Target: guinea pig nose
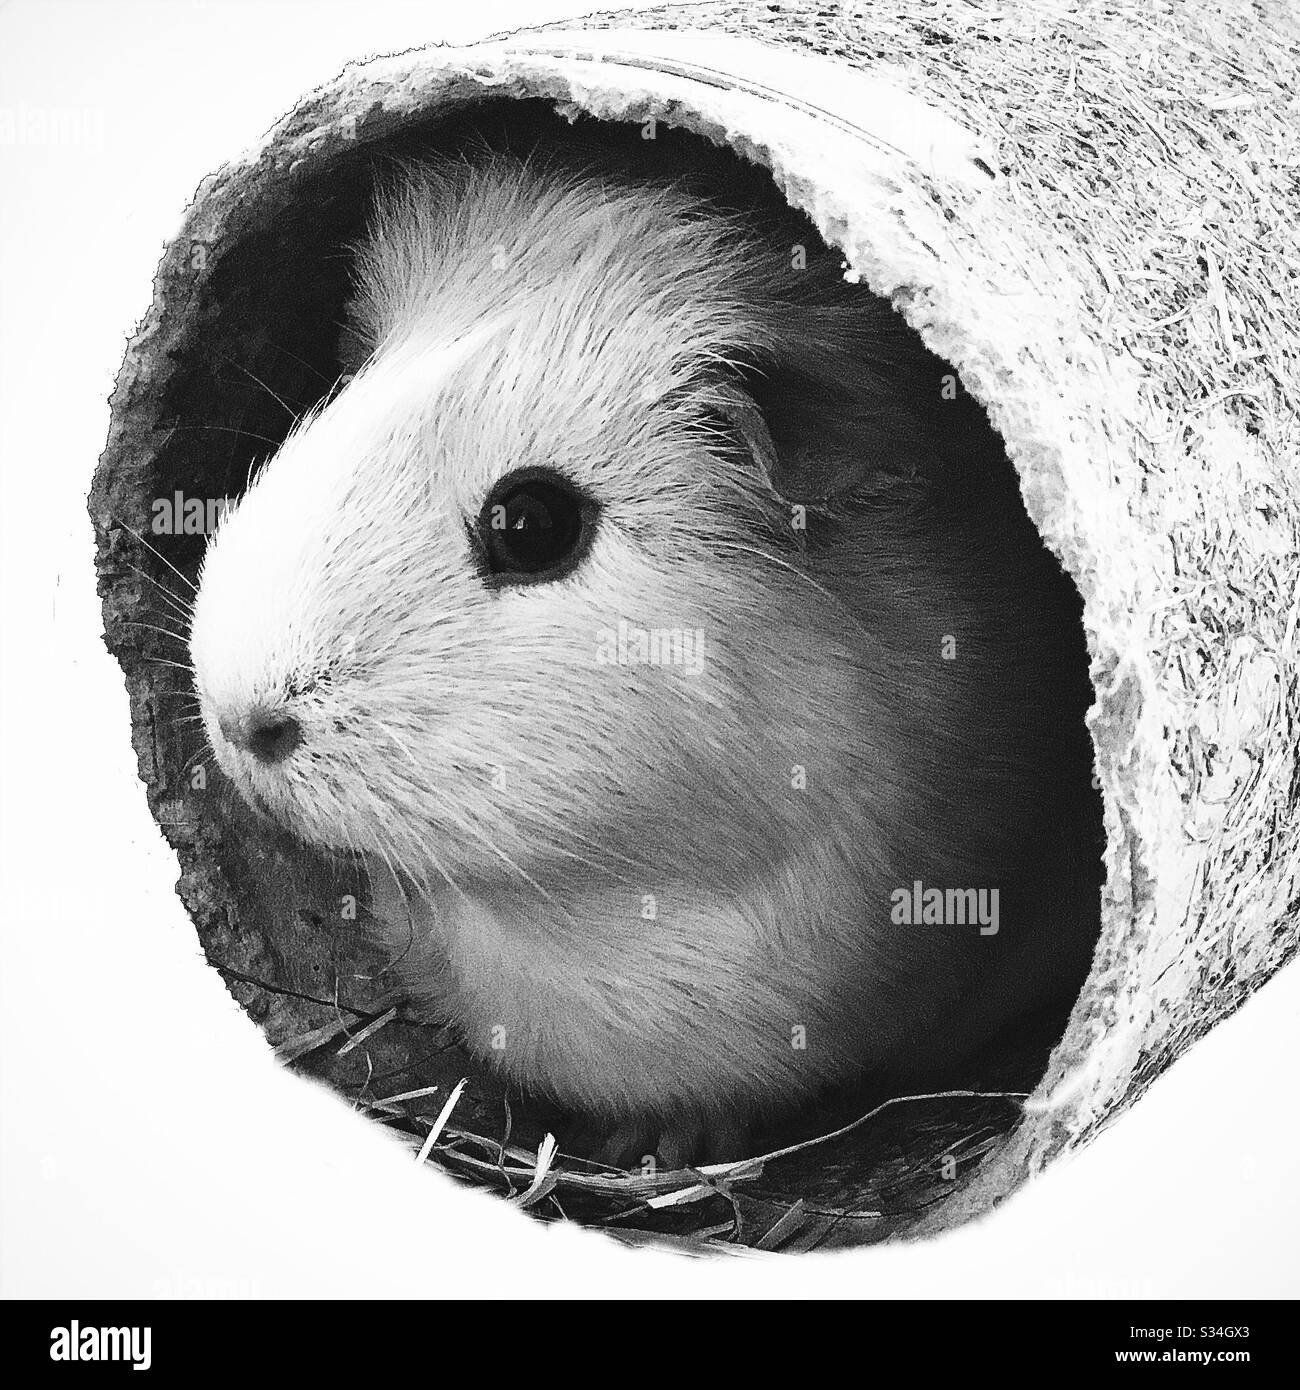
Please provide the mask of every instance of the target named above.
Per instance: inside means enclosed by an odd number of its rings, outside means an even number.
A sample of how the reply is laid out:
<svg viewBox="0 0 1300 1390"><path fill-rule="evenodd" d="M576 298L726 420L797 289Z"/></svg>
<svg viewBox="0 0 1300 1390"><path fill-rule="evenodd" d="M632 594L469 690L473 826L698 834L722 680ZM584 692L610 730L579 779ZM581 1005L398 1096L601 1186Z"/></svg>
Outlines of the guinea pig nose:
<svg viewBox="0 0 1300 1390"><path fill-rule="evenodd" d="M273 765L288 756L302 742L302 730L297 720L284 712L255 709L237 718L225 718L220 721L221 730L231 742L244 749L261 762Z"/></svg>

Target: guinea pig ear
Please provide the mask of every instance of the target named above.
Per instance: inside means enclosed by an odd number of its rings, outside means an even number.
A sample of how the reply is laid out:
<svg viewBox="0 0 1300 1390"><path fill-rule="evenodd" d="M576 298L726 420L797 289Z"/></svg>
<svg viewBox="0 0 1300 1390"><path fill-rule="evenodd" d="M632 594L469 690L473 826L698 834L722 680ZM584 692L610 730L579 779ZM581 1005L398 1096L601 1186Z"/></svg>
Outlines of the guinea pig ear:
<svg viewBox="0 0 1300 1390"><path fill-rule="evenodd" d="M729 385L718 387L712 395L711 408L740 441L771 482L781 474L781 464L769 428L758 405L746 390L736 386ZM780 491L773 482L774 490Z"/></svg>
<svg viewBox="0 0 1300 1390"><path fill-rule="evenodd" d="M888 486L902 478L935 480L955 439L969 430L970 399L962 400L949 366L931 355L885 302L872 299L874 305L785 306L767 347L743 373L744 391L722 409L765 471L775 492L788 502L815 504Z"/></svg>
<svg viewBox="0 0 1300 1390"><path fill-rule="evenodd" d="M871 475L868 460L852 439L832 440L833 423L821 417L811 399L798 408L784 400L776 407L761 408L756 396L768 403L777 393L767 389L767 378L748 374L745 389L723 392L717 399L717 410L740 438L778 496L790 503L819 503L860 490Z"/></svg>

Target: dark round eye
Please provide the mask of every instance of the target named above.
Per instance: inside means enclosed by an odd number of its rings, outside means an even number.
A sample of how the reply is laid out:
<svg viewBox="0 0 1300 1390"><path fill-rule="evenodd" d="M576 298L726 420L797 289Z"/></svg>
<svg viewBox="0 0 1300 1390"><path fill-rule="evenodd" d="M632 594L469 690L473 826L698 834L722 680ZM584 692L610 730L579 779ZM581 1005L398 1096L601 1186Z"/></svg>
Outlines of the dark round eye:
<svg viewBox="0 0 1300 1390"><path fill-rule="evenodd" d="M561 475L552 470L524 470L500 479L488 497L477 520L477 540L490 575L507 582L533 582L555 578L570 571L585 553L594 521L595 505Z"/></svg>

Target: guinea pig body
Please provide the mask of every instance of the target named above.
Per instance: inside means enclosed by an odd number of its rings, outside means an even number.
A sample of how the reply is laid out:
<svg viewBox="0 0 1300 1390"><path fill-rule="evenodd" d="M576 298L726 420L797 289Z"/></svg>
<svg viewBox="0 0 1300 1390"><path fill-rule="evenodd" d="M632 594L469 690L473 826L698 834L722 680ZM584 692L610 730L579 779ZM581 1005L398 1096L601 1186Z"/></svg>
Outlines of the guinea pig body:
<svg viewBox="0 0 1300 1390"><path fill-rule="evenodd" d="M373 869L373 911L411 998L512 1079L669 1158L721 1152L745 1125L866 1074L909 1080L938 1074L1057 990L1078 989L1095 934L1095 812L1082 718L1089 694L1075 598L1023 514L991 429L890 310L826 265L796 268L790 247L676 190L547 169L496 156L413 170L381 201L359 256L349 336L360 366L344 387L296 429L215 534L202 570L191 644L205 726L222 765L249 800L313 844L365 854Z"/></svg>

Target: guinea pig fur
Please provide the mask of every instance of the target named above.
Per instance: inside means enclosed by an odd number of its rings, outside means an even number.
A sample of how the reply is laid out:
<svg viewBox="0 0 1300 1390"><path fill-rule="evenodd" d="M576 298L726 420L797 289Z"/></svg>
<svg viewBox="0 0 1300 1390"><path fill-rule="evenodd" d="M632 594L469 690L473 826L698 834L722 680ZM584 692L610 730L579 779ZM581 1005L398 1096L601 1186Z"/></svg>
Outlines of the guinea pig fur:
<svg viewBox="0 0 1300 1390"><path fill-rule="evenodd" d="M313 845L364 855L372 870L374 913L413 1007L454 1026L471 1052L525 1091L547 1096L619 1138L614 1147L676 1161L727 1154L749 1125L867 1076L913 1085L938 1076L1059 992L1078 992L1097 932L1097 816L1083 716L1090 697L1077 597L1026 518L1001 445L978 409L886 303L844 280L836 256L797 266L788 237L672 186L487 153L408 167L379 198L356 260L342 387L298 424L212 537L201 572L190 645L205 727L221 766L250 803ZM930 888L954 902L996 904L995 920L936 921L911 909Z"/></svg>

